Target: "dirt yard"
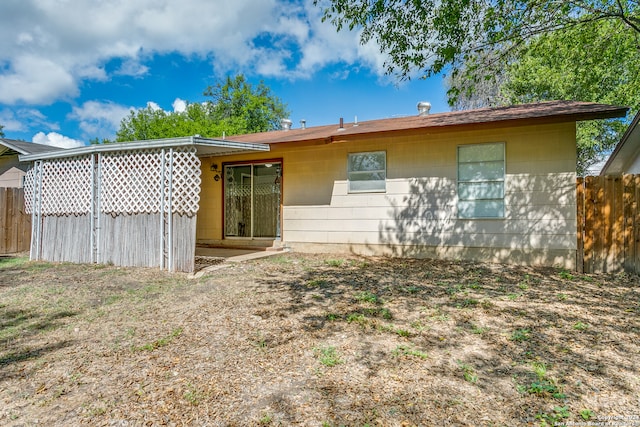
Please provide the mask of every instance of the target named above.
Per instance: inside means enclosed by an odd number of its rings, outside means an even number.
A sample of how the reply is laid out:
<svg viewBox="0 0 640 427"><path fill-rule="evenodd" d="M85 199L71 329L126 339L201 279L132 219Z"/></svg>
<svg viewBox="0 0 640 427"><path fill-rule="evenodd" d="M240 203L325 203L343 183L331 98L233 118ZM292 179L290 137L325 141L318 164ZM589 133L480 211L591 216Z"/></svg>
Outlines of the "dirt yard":
<svg viewBox="0 0 640 427"><path fill-rule="evenodd" d="M239 264L219 264L219 269L197 280L147 269L28 262L25 258L0 258L0 425L80 425L129 426L145 425L244 426L487 426L596 425L640 426L640 279L626 275L582 275L557 269L513 267L475 263L286 254Z"/></svg>

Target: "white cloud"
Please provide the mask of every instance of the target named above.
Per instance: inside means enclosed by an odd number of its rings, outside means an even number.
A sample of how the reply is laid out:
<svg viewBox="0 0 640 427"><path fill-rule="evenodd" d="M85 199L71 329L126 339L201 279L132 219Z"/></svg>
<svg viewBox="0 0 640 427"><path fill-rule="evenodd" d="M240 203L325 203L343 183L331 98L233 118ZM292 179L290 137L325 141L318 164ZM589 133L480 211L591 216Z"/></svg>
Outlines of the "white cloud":
<svg viewBox="0 0 640 427"><path fill-rule="evenodd" d="M186 111L187 103L183 100L179 98L176 98L172 104L173 110L175 112L181 113L182 112Z"/></svg>
<svg viewBox="0 0 640 427"><path fill-rule="evenodd" d="M374 46L359 47L357 32L338 32L329 22L321 22L321 9L310 0L295 2L280 0L160 0L113 0L106 2L79 0L65 0L62 8L59 1L23 0L19 2L0 0L0 16L4 17L0 32L0 103L11 104L22 103L40 105L77 96L81 85L87 80L108 80L105 64L114 59L122 60L121 68L112 71L114 75L143 76L152 71L144 62L156 54L178 53L185 56L214 59L216 73L241 72L262 74L269 77L310 78L316 70L329 64L368 63L376 72L381 73L381 56Z"/></svg>
<svg viewBox="0 0 640 427"><path fill-rule="evenodd" d="M75 80L68 70L51 60L33 55L21 55L13 59L9 72L0 74L0 102L8 104L14 104L18 102L24 102L30 104L48 104L61 97L75 96L78 92Z"/></svg>
<svg viewBox="0 0 640 427"><path fill-rule="evenodd" d="M61 148L72 148L84 146L84 142L73 139L60 134L55 132L51 132L47 134L40 132L33 136L32 142L40 144L53 146Z"/></svg>
<svg viewBox="0 0 640 427"><path fill-rule="evenodd" d="M33 128L44 128L48 130L60 130L59 125L56 123L49 122L46 116L36 109L32 108L26 108L10 109L7 108L0 110L0 124L4 125L4 131L25 132Z"/></svg>
<svg viewBox="0 0 640 427"><path fill-rule="evenodd" d="M149 68L139 63L139 61L130 59L121 64L121 66L115 73L119 75L123 75L137 77L141 77L148 73Z"/></svg>
<svg viewBox="0 0 640 427"><path fill-rule="evenodd" d="M119 127L121 120L128 115L133 108L110 102L91 101L87 101L79 107L73 107L72 111L67 117L68 119L75 120L80 122L79 126L85 134L86 139L91 139L96 137L103 138L112 138Z"/></svg>

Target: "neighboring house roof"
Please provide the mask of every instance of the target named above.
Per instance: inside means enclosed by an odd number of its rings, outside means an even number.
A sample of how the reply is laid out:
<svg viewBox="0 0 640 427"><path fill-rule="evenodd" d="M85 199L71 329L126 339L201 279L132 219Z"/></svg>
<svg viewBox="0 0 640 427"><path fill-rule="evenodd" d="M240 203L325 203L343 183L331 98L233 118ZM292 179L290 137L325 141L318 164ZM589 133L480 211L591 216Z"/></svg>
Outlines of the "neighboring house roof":
<svg viewBox="0 0 640 427"><path fill-rule="evenodd" d="M220 155L239 153L245 153L257 151L269 151L270 147L265 144L245 143L190 136L189 137L169 138L163 139L92 145L52 152L28 154L19 156L21 161L29 161L69 157L104 152L117 152L147 149L188 147L190 146L195 147L199 156Z"/></svg>
<svg viewBox="0 0 640 427"><path fill-rule="evenodd" d="M551 101L540 103L439 113L367 121L358 123L348 123L341 129L335 124L322 126L231 136L227 139L234 141L273 144L271 143L310 141L317 140L328 142L339 140L344 136L397 132L397 131L434 129L458 126L478 125L503 122L512 124L533 122L538 123L555 123L623 117L627 114L627 107L593 103L572 101Z"/></svg>
<svg viewBox="0 0 640 427"><path fill-rule="evenodd" d="M0 156L15 155L24 155L48 152L62 150L61 148L57 147L29 142L9 139L4 138L0 138Z"/></svg>
<svg viewBox="0 0 640 427"><path fill-rule="evenodd" d="M619 175L625 173L640 173L640 111L634 118L621 139L610 156L600 172L600 175Z"/></svg>

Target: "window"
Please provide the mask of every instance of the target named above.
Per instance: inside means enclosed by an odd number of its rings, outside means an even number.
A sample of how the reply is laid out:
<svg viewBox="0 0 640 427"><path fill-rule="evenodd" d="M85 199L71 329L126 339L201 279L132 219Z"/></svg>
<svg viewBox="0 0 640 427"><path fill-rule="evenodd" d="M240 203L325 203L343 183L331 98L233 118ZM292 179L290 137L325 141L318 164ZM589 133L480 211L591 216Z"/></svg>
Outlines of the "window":
<svg viewBox="0 0 640 427"><path fill-rule="evenodd" d="M351 193L364 192L386 192L386 151L379 151L377 152L351 153L348 157L348 191Z"/></svg>
<svg viewBox="0 0 640 427"><path fill-rule="evenodd" d="M458 147L458 218L504 218L504 187L505 165L505 148L504 143L466 145Z"/></svg>

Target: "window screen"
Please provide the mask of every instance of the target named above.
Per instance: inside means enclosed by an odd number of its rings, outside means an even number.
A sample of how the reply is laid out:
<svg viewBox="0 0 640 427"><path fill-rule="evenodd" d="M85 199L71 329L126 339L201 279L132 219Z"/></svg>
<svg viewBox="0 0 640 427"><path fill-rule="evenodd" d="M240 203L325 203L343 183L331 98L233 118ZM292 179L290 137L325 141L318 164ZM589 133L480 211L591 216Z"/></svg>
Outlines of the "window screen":
<svg viewBox="0 0 640 427"><path fill-rule="evenodd" d="M379 151L377 152L351 153L348 157L348 190L350 193L359 192L382 192L386 191L386 151Z"/></svg>
<svg viewBox="0 0 640 427"><path fill-rule="evenodd" d="M458 218L504 218L504 186L505 164L505 150L504 143L468 145L458 147Z"/></svg>

